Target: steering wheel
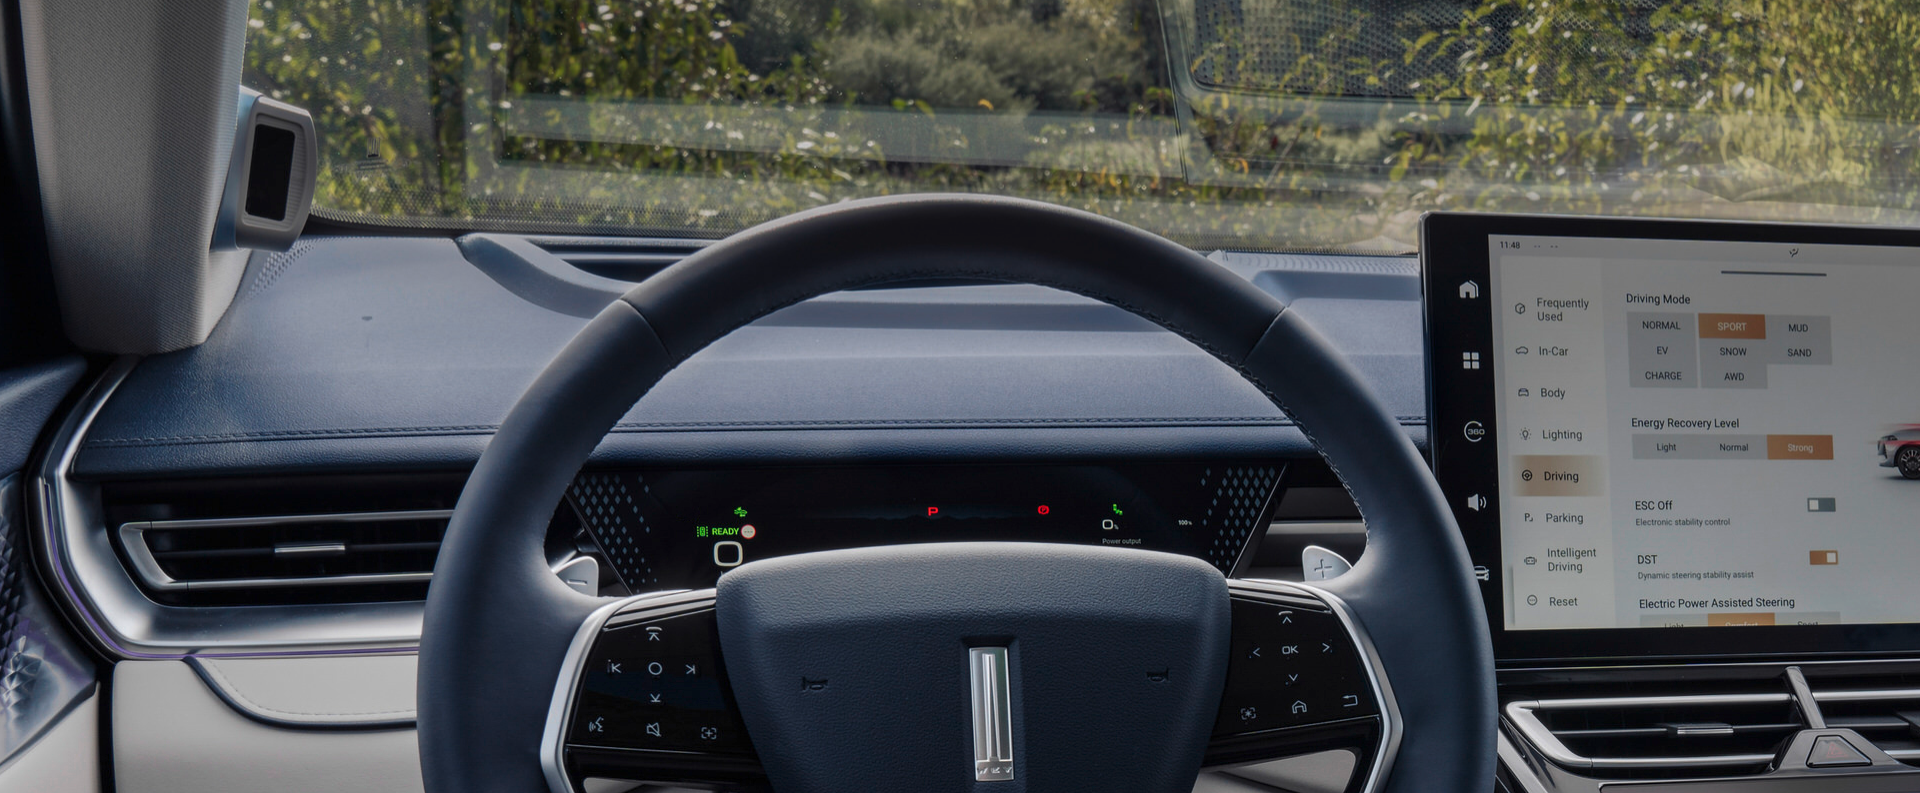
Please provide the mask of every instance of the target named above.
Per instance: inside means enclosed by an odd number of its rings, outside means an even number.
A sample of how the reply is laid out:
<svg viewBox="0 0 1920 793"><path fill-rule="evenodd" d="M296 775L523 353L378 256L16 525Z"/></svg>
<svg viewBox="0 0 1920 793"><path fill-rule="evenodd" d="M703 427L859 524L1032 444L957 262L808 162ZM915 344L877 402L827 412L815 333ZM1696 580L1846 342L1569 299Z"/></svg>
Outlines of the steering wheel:
<svg viewBox="0 0 1920 793"><path fill-rule="evenodd" d="M470 477L446 532L428 595L419 655L418 734L427 793L578 791L585 776L769 788L782 793L857 790L982 791L1128 790L1185 793L1200 769L1342 748L1357 759L1347 790L1484 792L1492 786L1496 711L1489 630L1463 541L1435 481L1409 439L1325 337L1267 293L1186 248L1114 220L1042 203L995 196L917 195L848 202L792 215L736 234L651 277L602 310L547 366L511 410ZM1022 543L912 545L819 552L751 562L722 575L716 589L609 600L574 593L545 566L541 545L554 506L608 430L667 372L723 335L777 309L826 293L887 282L958 278L1038 284L1092 297L1160 324L1230 365L1298 422L1353 495L1369 528L1369 550L1351 572L1322 586L1232 581L1199 560L1144 550Z"/></svg>

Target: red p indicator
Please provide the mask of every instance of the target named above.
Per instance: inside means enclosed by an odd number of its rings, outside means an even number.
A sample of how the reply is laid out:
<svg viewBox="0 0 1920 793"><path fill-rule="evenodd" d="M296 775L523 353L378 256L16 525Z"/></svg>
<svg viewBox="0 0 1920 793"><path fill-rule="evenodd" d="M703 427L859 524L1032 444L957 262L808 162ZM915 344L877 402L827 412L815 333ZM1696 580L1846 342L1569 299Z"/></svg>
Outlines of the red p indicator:
<svg viewBox="0 0 1920 793"><path fill-rule="evenodd" d="M939 508L935 506L929 506L927 509L927 516L930 518L936 516L939 512Z"/></svg>

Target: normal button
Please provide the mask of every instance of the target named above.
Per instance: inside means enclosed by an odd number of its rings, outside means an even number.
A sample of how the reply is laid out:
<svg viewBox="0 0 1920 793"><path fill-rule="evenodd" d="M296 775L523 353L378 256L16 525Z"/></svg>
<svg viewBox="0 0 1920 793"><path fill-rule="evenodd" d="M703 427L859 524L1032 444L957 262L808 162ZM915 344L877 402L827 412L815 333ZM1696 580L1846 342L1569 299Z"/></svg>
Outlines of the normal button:
<svg viewBox="0 0 1920 793"><path fill-rule="evenodd" d="M1871 765L1871 760L1840 736L1820 736L1815 739L1807 760L1807 766L1815 768Z"/></svg>

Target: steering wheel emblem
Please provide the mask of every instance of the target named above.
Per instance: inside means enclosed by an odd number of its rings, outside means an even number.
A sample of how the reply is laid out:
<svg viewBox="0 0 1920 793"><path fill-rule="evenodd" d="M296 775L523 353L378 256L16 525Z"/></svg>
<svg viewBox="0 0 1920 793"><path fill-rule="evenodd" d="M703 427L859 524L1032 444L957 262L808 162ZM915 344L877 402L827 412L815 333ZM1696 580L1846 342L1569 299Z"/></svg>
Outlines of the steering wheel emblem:
<svg viewBox="0 0 1920 793"><path fill-rule="evenodd" d="M969 660L976 781L1011 781L1014 777L1010 704L1010 678L1007 665L1007 647L986 647L969 649Z"/></svg>

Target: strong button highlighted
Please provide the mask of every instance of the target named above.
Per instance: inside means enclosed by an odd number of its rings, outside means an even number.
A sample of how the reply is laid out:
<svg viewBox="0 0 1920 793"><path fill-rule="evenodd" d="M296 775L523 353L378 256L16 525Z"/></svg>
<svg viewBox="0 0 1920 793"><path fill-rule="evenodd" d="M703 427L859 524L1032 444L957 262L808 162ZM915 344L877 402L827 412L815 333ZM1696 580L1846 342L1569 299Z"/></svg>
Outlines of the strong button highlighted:
<svg viewBox="0 0 1920 793"><path fill-rule="evenodd" d="M1833 460L1833 438L1829 435L1767 435L1768 460Z"/></svg>

